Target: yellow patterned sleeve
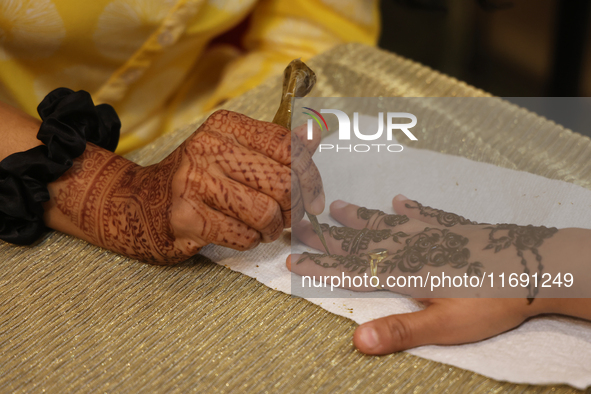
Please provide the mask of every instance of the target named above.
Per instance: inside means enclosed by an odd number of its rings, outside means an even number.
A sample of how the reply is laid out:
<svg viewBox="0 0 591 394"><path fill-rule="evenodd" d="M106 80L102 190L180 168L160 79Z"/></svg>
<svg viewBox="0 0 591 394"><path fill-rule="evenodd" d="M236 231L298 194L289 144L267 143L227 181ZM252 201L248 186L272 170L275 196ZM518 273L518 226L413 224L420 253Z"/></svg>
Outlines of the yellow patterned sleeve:
<svg viewBox="0 0 591 394"><path fill-rule="evenodd" d="M226 67L220 84L209 101L206 109L210 109L230 98L237 96L258 85L270 76L282 72L286 65L295 58L300 58L304 61L341 43L350 42L358 42L370 45L376 45L380 29L378 0L263 0L258 2L252 13L249 30L243 40L246 53L236 59Z"/></svg>

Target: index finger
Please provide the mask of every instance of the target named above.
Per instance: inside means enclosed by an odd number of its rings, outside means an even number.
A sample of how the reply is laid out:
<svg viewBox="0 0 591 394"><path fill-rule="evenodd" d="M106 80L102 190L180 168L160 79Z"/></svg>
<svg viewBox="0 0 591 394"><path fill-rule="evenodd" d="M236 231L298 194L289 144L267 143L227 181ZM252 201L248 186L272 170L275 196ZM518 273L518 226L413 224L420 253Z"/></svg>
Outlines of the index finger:
<svg viewBox="0 0 591 394"><path fill-rule="evenodd" d="M261 153L284 165L289 166L291 161L291 135L290 131L283 127L273 123L256 120L245 115L230 111L224 110L218 110L209 117L204 124L204 126L234 138L239 144L257 152Z"/></svg>

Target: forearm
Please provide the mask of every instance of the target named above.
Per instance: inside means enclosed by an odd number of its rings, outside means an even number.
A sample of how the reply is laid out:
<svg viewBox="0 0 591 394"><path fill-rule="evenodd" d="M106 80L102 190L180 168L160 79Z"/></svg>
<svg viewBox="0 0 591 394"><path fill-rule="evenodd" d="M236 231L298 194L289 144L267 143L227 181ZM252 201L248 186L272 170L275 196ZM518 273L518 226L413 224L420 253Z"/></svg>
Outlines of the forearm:
<svg viewBox="0 0 591 394"><path fill-rule="evenodd" d="M85 152L73 161L73 166L55 181L46 185L51 199L43 204L45 226L78 237L96 245L110 249L120 253L148 260L154 260L154 251L148 253L145 248L131 246L142 241L142 237L131 239L140 231L145 230L145 222L138 223L131 230L125 217L130 207L127 196L123 197L117 190L127 185L126 192L137 192L138 185L133 182L136 174L141 167L107 150L88 142ZM3 142L0 146L0 160L14 153L25 151L42 144L36 137L42 122L7 104L0 103L0 137ZM145 215L134 211L135 215L144 219ZM115 212L115 200L118 201L119 210Z"/></svg>
<svg viewBox="0 0 591 394"><path fill-rule="evenodd" d="M4 103L0 101L0 138L3 142L0 145L0 160L4 159L8 156L15 153L25 151L43 144L36 137L40 127L41 121L26 114L18 109ZM51 201L44 204L45 213L44 218L46 226L73 235L80 236L79 232L76 227L63 218L55 203ZM51 194L55 184L60 184L60 178L56 182L48 184L48 189ZM82 159L80 158L75 160L79 163ZM104 152L108 153L113 154L107 151Z"/></svg>
<svg viewBox="0 0 591 394"><path fill-rule="evenodd" d="M79 144L71 161L64 159L59 174L50 178L45 194L41 180L42 197L36 201L43 203L43 224L36 213L36 237L45 226L76 236L94 244L139 260L160 264L173 264L194 255L205 245L213 243L239 250L251 249L263 241L271 242L279 237L285 224L283 218L291 218L290 211L303 209L303 201L311 205L322 191L319 174L309 155L312 149L292 166L290 154L292 137L288 130L273 124L259 121L228 111L217 111L186 141L160 163L147 167L139 166L92 143ZM41 123L8 107L2 106L4 119L1 137L12 142L3 146L5 156L41 145L35 138ZM292 170L302 179L309 179L312 186L301 191L300 206L293 207L290 199ZM118 123L111 119L111 128L118 132ZM24 159L18 163L30 169ZM111 139L105 145L112 146L115 140ZM33 235L25 242L32 242Z"/></svg>
<svg viewBox="0 0 591 394"><path fill-rule="evenodd" d="M44 203L44 222L48 227L77 237L99 246L111 249L99 230L103 210L101 205L108 193L108 189L121 175L131 171L137 165L109 151L88 143L85 152L79 157L75 159L71 168L57 180L47 185L51 200Z"/></svg>
<svg viewBox="0 0 591 394"><path fill-rule="evenodd" d="M13 153L25 151L34 147L43 144L36 137L38 131L41 124L39 120L28 115L20 110L0 101L0 138L2 142L0 145L0 161Z"/></svg>

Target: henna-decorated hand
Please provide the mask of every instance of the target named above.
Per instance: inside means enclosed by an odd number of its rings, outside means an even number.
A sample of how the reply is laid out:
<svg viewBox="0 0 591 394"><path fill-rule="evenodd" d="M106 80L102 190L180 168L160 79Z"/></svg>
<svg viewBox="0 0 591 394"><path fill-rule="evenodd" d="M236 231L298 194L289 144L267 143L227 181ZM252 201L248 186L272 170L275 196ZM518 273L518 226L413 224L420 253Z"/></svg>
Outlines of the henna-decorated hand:
<svg viewBox="0 0 591 394"><path fill-rule="evenodd" d="M54 227L119 253L156 264L169 264L181 261L195 254L209 242L239 250L251 249L261 242L270 242L278 238L284 228L291 226L291 218L301 219L305 210L318 214L324 209L324 196L320 175L311 158L319 138L312 141L301 140L294 134L306 132L302 127L291 131L272 123L258 121L237 113L221 110L211 115L197 131L162 162L148 167L141 167L125 159L90 144L82 157L76 160L73 168L50 187L52 197L46 208L46 222L62 222Z"/></svg>
<svg viewBox="0 0 591 394"><path fill-rule="evenodd" d="M587 258L591 231L582 229L561 229L529 226L477 224L457 215L428 207L399 195L393 199L394 214L363 208L340 201L334 201L330 208L331 216L347 227L331 227L323 224L325 238L333 255L315 254L292 255L287 260L287 267L296 274L309 276L319 281L328 276L359 275L377 276L380 283L386 283L386 275L412 276L440 275L444 270L447 275L482 275L482 271L496 269L505 272L559 272L558 265L565 272L572 272L584 286L584 275L590 276L580 269ZM498 334L517 326L529 317L542 313L561 313L591 319L591 299L563 299L541 298L532 303L532 297L537 294L538 288L515 288L515 298L427 298L425 290L407 287L389 289L409 294L425 305L425 309L415 313L392 315L363 324L357 328L353 341L356 347L364 353L378 355L429 344L457 344L478 341ZM309 246L322 250L322 246L308 223L302 222L292 228L294 235ZM460 293L455 289L448 293L440 292L446 297L478 297L478 293ZM344 287L359 291L373 291L377 289L368 285L364 287Z"/></svg>

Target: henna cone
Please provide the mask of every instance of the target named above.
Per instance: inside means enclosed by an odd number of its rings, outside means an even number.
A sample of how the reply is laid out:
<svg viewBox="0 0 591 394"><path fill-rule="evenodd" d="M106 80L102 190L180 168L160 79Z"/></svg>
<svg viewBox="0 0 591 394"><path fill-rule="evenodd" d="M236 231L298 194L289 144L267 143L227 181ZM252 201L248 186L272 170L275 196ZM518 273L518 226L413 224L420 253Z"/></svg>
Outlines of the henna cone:
<svg viewBox="0 0 591 394"><path fill-rule="evenodd" d="M315 73L304 63L300 59L295 59L289 63L284 72L284 76L282 96L279 108L272 122L291 130L291 121L292 99L295 97L303 97L309 93L313 87L316 81ZM314 231L318 236L327 253L330 254L329 250L322 231L316 216L306 212L306 214L312 225Z"/></svg>

